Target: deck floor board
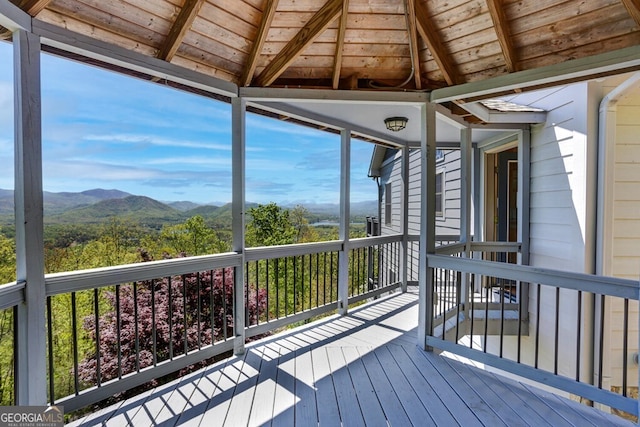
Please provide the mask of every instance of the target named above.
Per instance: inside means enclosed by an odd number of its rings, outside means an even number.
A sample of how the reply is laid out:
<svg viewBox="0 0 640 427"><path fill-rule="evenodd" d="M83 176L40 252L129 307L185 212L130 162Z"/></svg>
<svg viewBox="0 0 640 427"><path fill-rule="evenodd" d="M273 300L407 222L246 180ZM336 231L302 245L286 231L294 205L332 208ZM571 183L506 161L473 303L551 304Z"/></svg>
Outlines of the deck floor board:
<svg viewBox="0 0 640 427"><path fill-rule="evenodd" d="M424 352L417 347L417 294L409 292L384 297L352 310L348 316L332 316L248 344L244 356L235 356L96 412L69 424L73 426L257 426L302 426L316 425L369 426L421 426L425 425L498 426L552 425L557 426L610 425L633 425L628 421L497 374L434 352Z"/></svg>

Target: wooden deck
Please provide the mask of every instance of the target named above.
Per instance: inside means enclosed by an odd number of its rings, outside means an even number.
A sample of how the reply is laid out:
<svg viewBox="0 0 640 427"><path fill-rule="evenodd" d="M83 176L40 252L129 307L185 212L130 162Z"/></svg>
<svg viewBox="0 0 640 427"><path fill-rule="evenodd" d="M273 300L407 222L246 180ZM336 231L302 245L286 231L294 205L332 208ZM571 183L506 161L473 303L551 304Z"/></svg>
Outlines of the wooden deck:
<svg viewBox="0 0 640 427"><path fill-rule="evenodd" d="M76 421L70 425L147 426L306 426L424 426L431 425L454 426L573 426L633 425L617 417L437 354L424 352L416 347L417 295L410 292L384 298L354 310L347 316L324 319L251 344L243 357L231 358Z"/></svg>

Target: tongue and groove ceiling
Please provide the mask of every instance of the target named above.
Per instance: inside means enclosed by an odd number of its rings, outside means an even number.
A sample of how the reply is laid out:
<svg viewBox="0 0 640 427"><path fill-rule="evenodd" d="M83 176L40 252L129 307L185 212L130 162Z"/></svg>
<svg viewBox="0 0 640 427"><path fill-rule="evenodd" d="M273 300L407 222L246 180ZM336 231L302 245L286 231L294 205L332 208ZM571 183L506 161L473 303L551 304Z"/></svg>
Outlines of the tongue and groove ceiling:
<svg viewBox="0 0 640 427"><path fill-rule="evenodd" d="M37 19L144 54L244 86L366 90L378 89L430 90L463 83L474 82L519 71L533 69L640 44L640 0L278 0L11 0L19 7Z"/></svg>

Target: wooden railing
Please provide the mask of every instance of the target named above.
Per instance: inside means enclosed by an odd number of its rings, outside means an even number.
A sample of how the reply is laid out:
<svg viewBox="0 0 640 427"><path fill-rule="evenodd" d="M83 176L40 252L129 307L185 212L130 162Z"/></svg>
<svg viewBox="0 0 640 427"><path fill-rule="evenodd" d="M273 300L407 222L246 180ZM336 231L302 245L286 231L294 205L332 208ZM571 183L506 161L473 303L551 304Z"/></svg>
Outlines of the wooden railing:
<svg viewBox="0 0 640 427"><path fill-rule="evenodd" d="M133 389L149 381L175 373L189 366L200 364L242 347L246 339L338 310L344 313L344 307L401 287L402 276L402 235L393 235L350 240L245 249L244 254L232 253L174 259L46 275L46 342L48 399L50 404L61 404L69 412ZM24 307L24 282L0 286L0 315L11 315ZM5 334L0 349L11 354L17 347L14 342L22 338L18 329ZM19 388L21 379L15 375L8 382ZM8 390L9 395L15 396L15 390Z"/></svg>
<svg viewBox="0 0 640 427"><path fill-rule="evenodd" d="M428 256L429 275L427 294L434 307L428 314L426 345L456 354L611 408L638 416L638 400L631 397L631 386L637 387L637 366L633 356L638 354L638 321L637 304L640 293L640 285L637 281L544 269L508 263L508 254L520 249L518 243L470 243L465 254L463 245L444 246ZM620 350L608 352L612 347Z"/></svg>

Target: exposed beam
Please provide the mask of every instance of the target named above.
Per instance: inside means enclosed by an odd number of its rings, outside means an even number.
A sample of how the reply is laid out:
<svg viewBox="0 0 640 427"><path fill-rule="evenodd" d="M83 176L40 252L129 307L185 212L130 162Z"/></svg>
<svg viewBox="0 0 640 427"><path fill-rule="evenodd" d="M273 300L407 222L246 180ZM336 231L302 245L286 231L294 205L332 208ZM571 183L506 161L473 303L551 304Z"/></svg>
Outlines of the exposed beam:
<svg viewBox="0 0 640 427"><path fill-rule="evenodd" d="M255 41L254 42L240 81L240 86L248 86L252 81L257 62L257 59L260 55L270 27L274 17L278 2L278 0L265 0L262 18Z"/></svg>
<svg viewBox="0 0 640 427"><path fill-rule="evenodd" d="M329 0L287 44L265 68L256 80L256 86L268 86L283 73L286 69L304 50L308 46L342 13L343 0Z"/></svg>
<svg viewBox="0 0 640 427"><path fill-rule="evenodd" d="M348 13L348 8L349 0L343 0L343 4L339 27L335 53L334 58L334 63L332 85L333 89L338 89L341 71L342 59L343 54L344 38L346 30L347 19Z"/></svg>
<svg viewBox="0 0 640 427"><path fill-rule="evenodd" d="M33 32L42 37L42 44L54 47L70 53L80 55L130 70L146 74L153 77L157 77L209 92L236 98L238 90L237 85L227 81L184 68L156 58L147 56L113 44L64 29L58 26L35 19L32 22Z"/></svg>
<svg viewBox="0 0 640 427"><path fill-rule="evenodd" d="M634 20L636 24L636 25L640 27L640 0L622 0L622 2L627 9L629 14Z"/></svg>
<svg viewBox="0 0 640 427"><path fill-rule="evenodd" d="M454 66L449 60L450 56L446 50L434 28L433 28L424 2L419 0L415 2L415 9L417 29L420 35L425 42L442 73L445 80L449 85L454 85L459 83L459 78Z"/></svg>
<svg viewBox="0 0 640 427"><path fill-rule="evenodd" d="M487 5L493 22L495 31L504 56L506 65L509 72L517 71L517 59L515 50L511 42L510 36L509 25L501 0L486 0Z"/></svg>
<svg viewBox="0 0 640 427"><path fill-rule="evenodd" d="M31 31L31 18L29 15L7 0L0 0L0 26L4 27L12 32L20 29L21 30Z"/></svg>
<svg viewBox="0 0 640 427"><path fill-rule="evenodd" d="M182 42L186 33L190 28L200 9L204 1L205 0L185 0L184 4L171 28L163 45L158 52L156 56L160 59L165 60L170 62Z"/></svg>
<svg viewBox="0 0 640 427"><path fill-rule="evenodd" d="M39 14L52 0L23 0L19 3L19 7L30 15L35 16Z"/></svg>
<svg viewBox="0 0 640 427"><path fill-rule="evenodd" d="M640 44L630 47L538 68L520 71L480 81L467 83L433 90L430 95L431 102L443 103L448 101L485 99L492 96L525 89L529 90L586 80L592 78L640 70Z"/></svg>
<svg viewBox="0 0 640 427"><path fill-rule="evenodd" d="M405 5L406 5L408 18L407 28L409 40L409 45L411 52L412 64L412 68L414 71L414 77L416 89L422 89L420 69L420 62L418 48L418 41L416 19L416 13L415 4L416 0L406 0Z"/></svg>
<svg viewBox="0 0 640 427"><path fill-rule="evenodd" d="M313 89L282 88L243 87L239 89L239 96L251 101L280 101L289 102L293 101L306 102L363 102L390 103L394 104L401 103L414 103L421 104L429 101L429 94L424 92L383 91L369 90L355 91L345 90Z"/></svg>

